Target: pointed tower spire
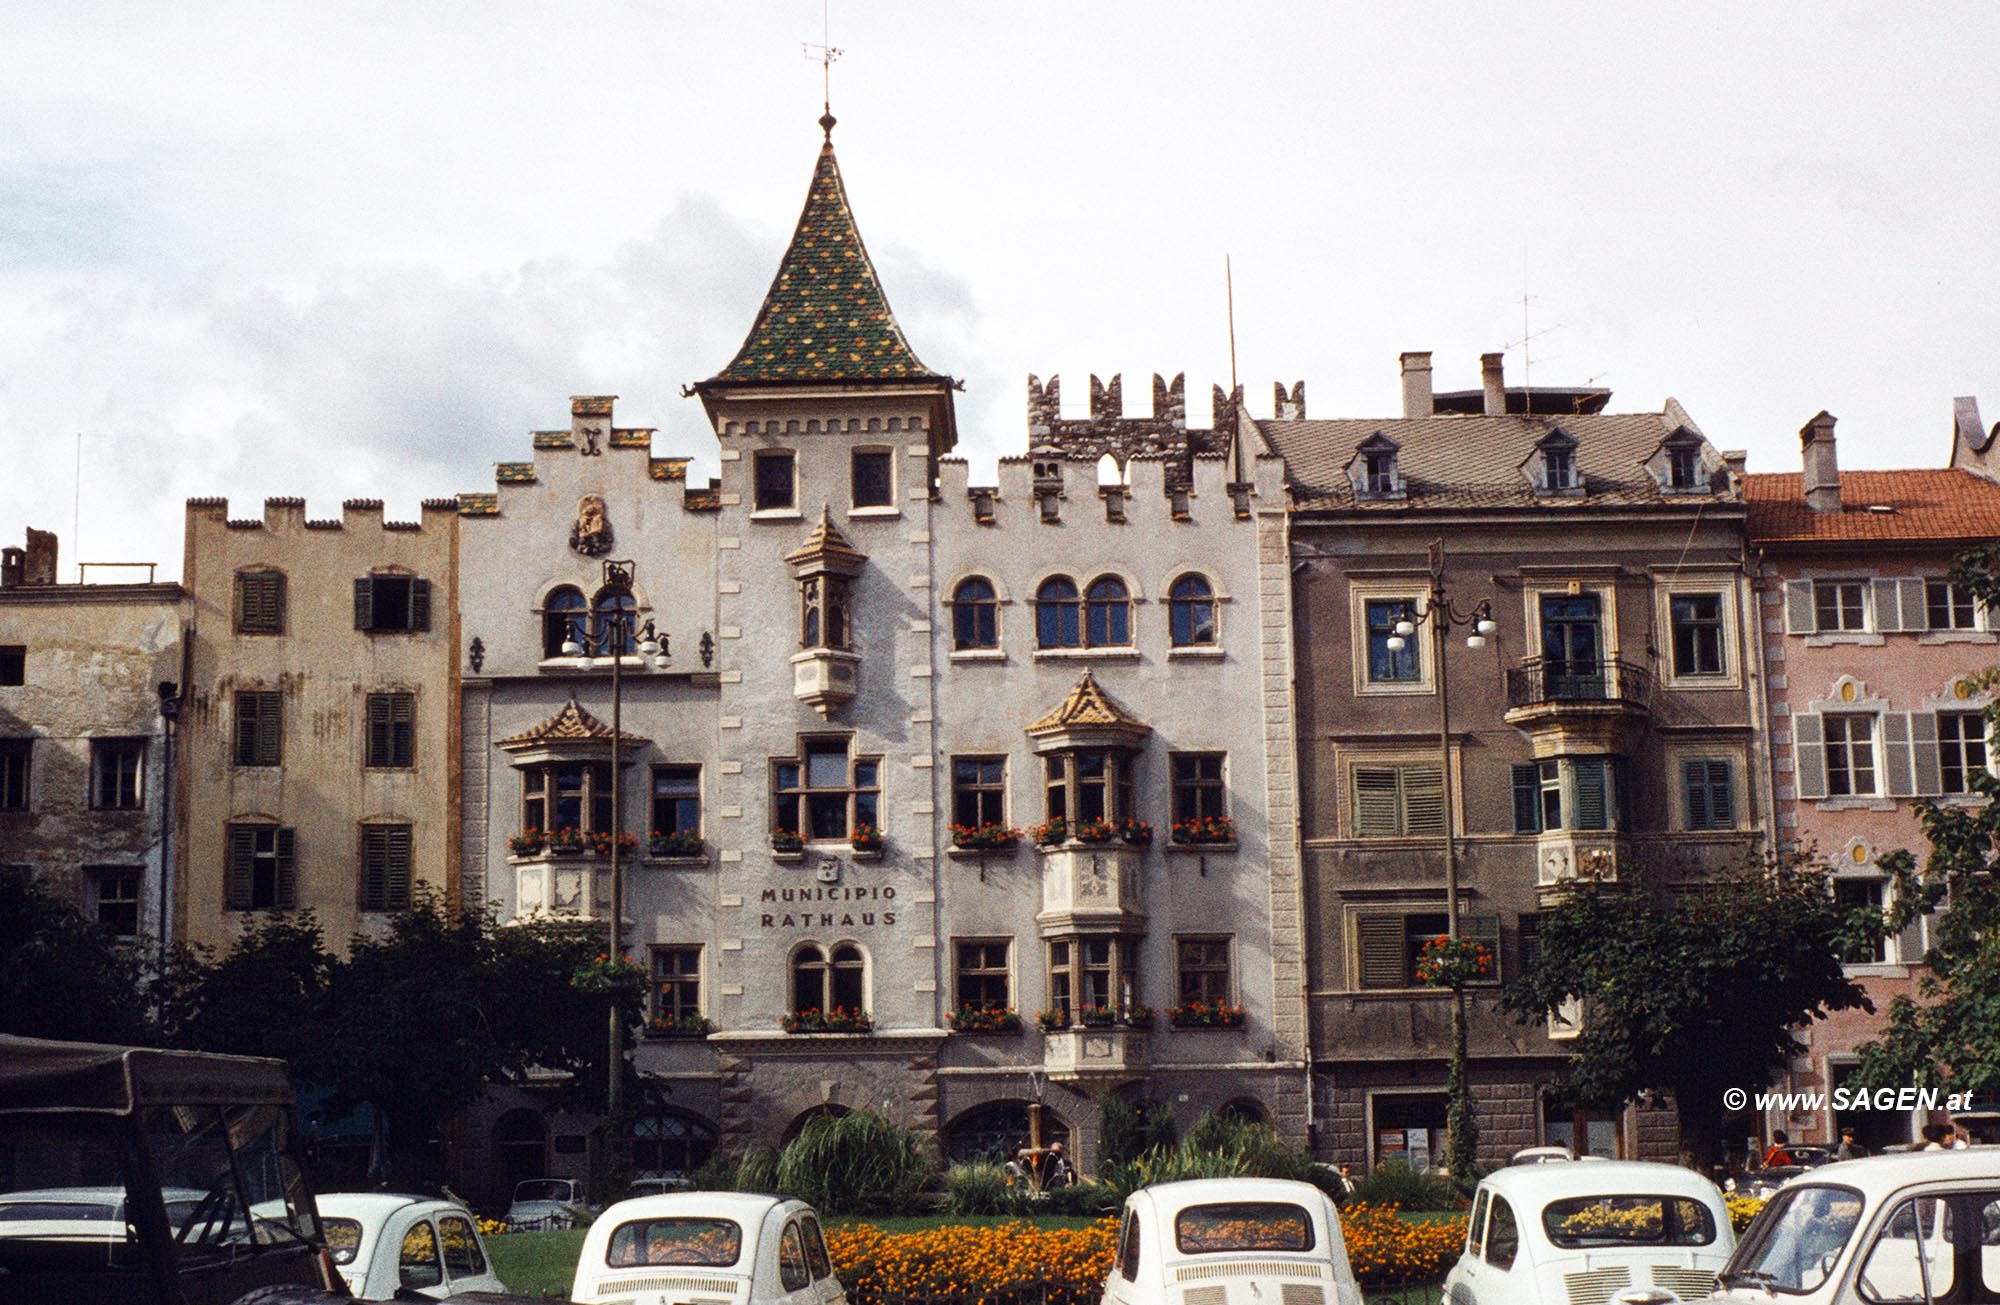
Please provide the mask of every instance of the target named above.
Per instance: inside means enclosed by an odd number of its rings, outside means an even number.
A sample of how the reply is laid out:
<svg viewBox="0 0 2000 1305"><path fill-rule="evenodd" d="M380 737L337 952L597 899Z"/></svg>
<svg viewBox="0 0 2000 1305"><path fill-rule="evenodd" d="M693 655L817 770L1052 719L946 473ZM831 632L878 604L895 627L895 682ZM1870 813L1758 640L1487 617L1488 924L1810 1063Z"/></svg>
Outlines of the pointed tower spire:
<svg viewBox="0 0 2000 1305"><path fill-rule="evenodd" d="M738 386L809 382L945 380L918 360L897 322L854 222L830 136L835 121L829 110L819 121L826 136L796 230L751 330L734 359L718 374L694 387L700 392Z"/></svg>

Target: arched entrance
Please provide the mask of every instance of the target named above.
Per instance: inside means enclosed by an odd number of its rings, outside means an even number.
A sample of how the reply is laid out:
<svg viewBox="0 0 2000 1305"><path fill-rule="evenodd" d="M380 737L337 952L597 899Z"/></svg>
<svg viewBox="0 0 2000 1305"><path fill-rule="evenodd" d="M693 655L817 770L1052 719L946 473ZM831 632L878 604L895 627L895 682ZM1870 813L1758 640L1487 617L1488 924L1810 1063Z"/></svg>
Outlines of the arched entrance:
<svg viewBox="0 0 2000 1305"><path fill-rule="evenodd" d="M1242 1123L1268 1124L1268 1117L1262 1104L1252 1099L1244 1098L1235 1098L1225 1103L1214 1112L1217 1116Z"/></svg>
<svg viewBox="0 0 2000 1305"><path fill-rule="evenodd" d="M493 1125L492 1142L496 1170L503 1194L510 1198L516 1184L527 1179L545 1176L547 1169L547 1125L540 1112L525 1107L505 1112Z"/></svg>
<svg viewBox="0 0 2000 1305"><path fill-rule="evenodd" d="M1031 1132L1028 1102L1001 1100L984 1103L962 1112L945 1129L943 1149L948 1159L957 1164L981 1159L1002 1163L1030 1144ZM1043 1108L1040 1140L1045 1147L1057 1141L1070 1150L1070 1127L1051 1110Z"/></svg>
<svg viewBox="0 0 2000 1305"><path fill-rule="evenodd" d="M676 1110L663 1110L634 1118L628 1129L632 1171L635 1176L662 1175L689 1175L706 1163L715 1150L717 1133L711 1125L691 1115Z"/></svg>

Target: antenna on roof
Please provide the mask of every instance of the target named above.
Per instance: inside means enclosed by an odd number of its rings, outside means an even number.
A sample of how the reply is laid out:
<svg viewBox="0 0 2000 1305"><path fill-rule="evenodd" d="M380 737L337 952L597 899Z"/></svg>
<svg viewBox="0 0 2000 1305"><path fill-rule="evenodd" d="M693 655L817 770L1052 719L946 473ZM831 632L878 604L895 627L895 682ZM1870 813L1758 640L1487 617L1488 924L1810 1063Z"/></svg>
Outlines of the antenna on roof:
<svg viewBox="0 0 2000 1305"><path fill-rule="evenodd" d="M1225 257L1225 279L1231 377L1230 398L1233 413L1234 398L1239 388L1233 306L1233 274L1230 257L1226 252ZM1238 428L1241 422L1232 422L1230 436L1234 483L1243 482L1243 465ZM1212 414L1211 421L1219 420L1219 414Z"/></svg>
<svg viewBox="0 0 2000 1305"><path fill-rule="evenodd" d="M830 0L822 0L822 42L817 44L803 43L802 50L804 57L822 62L823 78L823 114L820 122L828 142L835 121L830 108L830 74L831 64L844 54L844 50L830 46Z"/></svg>

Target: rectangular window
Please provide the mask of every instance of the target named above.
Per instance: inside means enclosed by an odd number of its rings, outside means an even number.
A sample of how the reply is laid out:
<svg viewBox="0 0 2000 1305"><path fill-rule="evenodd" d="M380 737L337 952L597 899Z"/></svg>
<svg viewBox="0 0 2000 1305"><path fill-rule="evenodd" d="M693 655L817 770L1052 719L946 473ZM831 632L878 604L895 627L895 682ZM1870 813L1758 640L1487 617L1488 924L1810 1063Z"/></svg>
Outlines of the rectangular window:
<svg viewBox="0 0 2000 1305"><path fill-rule="evenodd" d="M1879 917L1884 905L1884 881L1877 879L1835 878L1833 884L1835 901L1844 916L1859 908L1871 908ZM1867 942L1846 952L1841 959L1849 964L1881 964L1887 960L1887 938L1879 935Z"/></svg>
<svg viewBox="0 0 2000 1305"><path fill-rule="evenodd" d="M662 834L678 833L698 836L701 831L701 773L699 765L674 765L654 767L651 830Z"/></svg>
<svg viewBox="0 0 2000 1305"><path fill-rule="evenodd" d="M145 739L96 739L91 741L92 761L91 806L101 810L134 810L144 806L143 769L147 744Z"/></svg>
<svg viewBox="0 0 2000 1305"><path fill-rule="evenodd" d="M237 633L258 634L283 634L285 627L286 605L286 579L283 573L274 571L244 571L236 575L236 599L235 628Z"/></svg>
<svg viewBox="0 0 2000 1305"><path fill-rule="evenodd" d="M139 935L140 899L142 871L135 867L94 866L87 868L93 915L96 923L118 938L135 938Z"/></svg>
<svg viewBox="0 0 2000 1305"><path fill-rule="evenodd" d="M1368 912L1355 916L1356 978L1361 989L1402 989L1422 986L1416 978L1416 965L1424 946L1435 938L1446 935L1449 923L1443 910ZM1494 959L1489 977L1476 981L1483 985L1500 982L1498 958L1498 917L1493 915L1460 915L1460 937L1483 942Z"/></svg>
<svg viewBox="0 0 2000 1305"><path fill-rule="evenodd" d="M1622 795L1619 784L1620 770L1614 759L1599 757L1576 757L1517 764L1512 767L1514 828L1518 834L1565 830L1602 830L1623 826Z"/></svg>
<svg viewBox="0 0 2000 1305"><path fill-rule="evenodd" d="M1725 758L1690 758L1682 758L1682 777L1687 829L1692 830L1725 830L1735 828L1735 815L1730 761Z"/></svg>
<svg viewBox="0 0 2000 1305"><path fill-rule="evenodd" d="M765 451L754 455L754 511L790 510L796 506L795 461L794 454L788 451Z"/></svg>
<svg viewBox="0 0 2000 1305"><path fill-rule="evenodd" d="M1233 981L1231 959L1231 939L1227 936L1181 937L1176 940L1177 970L1177 987L1180 1005L1198 1003L1231 1005L1233 999Z"/></svg>
<svg viewBox="0 0 2000 1305"><path fill-rule="evenodd" d="M1048 942L1051 1008L1068 1012L1073 1018L1088 1022L1106 1022L1138 1001L1133 940L1105 935L1091 935Z"/></svg>
<svg viewBox="0 0 2000 1305"><path fill-rule="evenodd" d="M1669 600L1674 674L1678 677L1720 676L1725 673L1724 638L1721 594L1673 594Z"/></svg>
<svg viewBox="0 0 2000 1305"><path fill-rule="evenodd" d="M675 1022L693 1023L702 1017L701 986L701 948L697 946L658 946L653 949L653 973L652 1018L664 1024Z"/></svg>
<svg viewBox="0 0 2000 1305"><path fill-rule="evenodd" d="M1079 750L1051 754L1045 758L1046 794L1046 819L1062 819L1081 823L1132 818L1134 807L1131 759L1127 754L1098 750Z"/></svg>
<svg viewBox="0 0 2000 1305"><path fill-rule="evenodd" d="M0 687L20 686L25 683L25 645L0 645Z"/></svg>
<svg viewBox="0 0 2000 1305"><path fill-rule="evenodd" d="M1867 714L1830 714L1822 717L1825 733L1825 758L1828 795L1834 797L1857 796L1873 796L1878 792L1875 776L1873 741L1874 716Z"/></svg>
<svg viewBox="0 0 2000 1305"><path fill-rule="evenodd" d="M1544 451L1545 487L1551 490L1569 489L1576 487L1574 456L1570 451L1549 449Z"/></svg>
<svg viewBox="0 0 2000 1305"><path fill-rule="evenodd" d="M880 778L879 758L850 757L851 739L808 740L803 758L782 760L774 765L774 829L797 833L810 840L837 841L848 839L854 827L865 825L879 829Z"/></svg>
<svg viewBox="0 0 2000 1305"><path fill-rule="evenodd" d="M234 700L234 764L240 767L275 766L282 763L282 694L278 691L237 691Z"/></svg>
<svg viewBox="0 0 2000 1305"><path fill-rule="evenodd" d="M1001 757L957 757L952 762L952 824L969 828L990 824L1005 825L1005 759Z"/></svg>
<svg viewBox="0 0 2000 1305"><path fill-rule="evenodd" d="M1047 944L1050 1009L1062 1012L1066 1017L1074 1014L1073 990L1071 983L1073 947L1069 940L1052 940Z"/></svg>
<svg viewBox="0 0 2000 1305"><path fill-rule="evenodd" d="M886 450L856 450L852 456L852 501L855 508L893 506L893 454Z"/></svg>
<svg viewBox="0 0 2000 1305"><path fill-rule="evenodd" d="M1939 712L1937 716L1940 778L1943 794L1968 794L1974 792L1972 781L1975 776L1986 772L1988 763L1987 722L1982 712Z"/></svg>
<svg viewBox="0 0 2000 1305"><path fill-rule="evenodd" d="M1668 449L1669 467L1669 486L1675 489L1688 489L1698 487L1697 477L1700 464L1698 447L1689 445Z"/></svg>
<svg viewBox="0 0 2000 1305"><path fill-rule="evenodd" d="M1172 793L1171 798L1172 820L1176 823L1189 820L1224 818L1228 815L1224 774L1225 753L1175 753L1170 756Z"/></svg>
<svg viewBox="0 0 2000 1305"><path fill-rule="evenodd" d="M1934 630L1975 629L1977 625L1976 605L1972 592L1965 586L1952 583L1947 580L1935 579L1925 582L1926 607L1928 628Z"/></svg>
<svg viewBox="0 0 2000 1305"><path fill-rule="evenodd" d="M960 940L955 946L956 1003L959 1009L1004 1010L1012 1007L1009 957L1010 945L1007 940Z"/></svg>
<svg viewBox="0 0 2000 1305"><path fill-rule="evenodd" d="M357 630L373 632L414 632L428 630L430 625L430 581L423 579L398 575L376 574L354 580L354 623Z"/></svg>
<svg viewBox="0 0 2000 1305"><path fill-rule="evenodd" d="M1541 763L1514 763L1512 772L1514 830L1518 833L1540 833L1543 829L1541 791Z"/></svg>
<svg viewBox="0 0 2000 1305"><path fill-rule="evenodd" d="M412 831L409 825L371 825L362 827L361 873L359 903L361 911L392 912L406 910L410 903L412 851Z"/></svg>
<svg viewBox="0 0 2000 1305"><path fill-rule="evenodd" d="M1364 838L1418 837L1444 834L1445 820L1442 768L1435 762L1386 765L1358 765L1353 768L1353 835Z"/></svg>
<svg viewBox="0 0 2000 1305"><path fill-rule="evenodd" d="M1391 650L1389 640L1395 636L1394 626L1416 607L1415 598L1366 599L1364 606L1368 655L1368 683L1395 684L1417 682L1422 678L1417 634L1404 639L1402 648Z"/></svg>
<svg viewBox="0 0 2000 1305"><path fill-rule="evenodd" d="M26 811L29 805L30 779L30 765L32 753L32 739L24 738L0 739L0 811Z"/></svg>
<svg viewBox="0 0 2000 1305"><path fill-rule="evenodd" d="M295 906L296 831L288 827L231 824L227 826L226 910L287 910Z"/></svg>
<svg viewBox="0 0 2000 1305"><path fill-rule="evenodd" d="M408 768L413 766L414 730L414 695L406 692L370 693L366 698L367 722L364 765L368 768Z"/></svg>
<svg viewBox="0 0 2000 1305"><path fill-rule="evenodd" d="M532 766L523 771L523 828L550 832L566 829L609 832L611 825L611 766L607 763L561 762Z"/></svg>
<svg viewBox="0 0 2000 1305"><path fill-rule="evenodd" d="M1819 631L1864 631L1867 627L1865 604L1866 583L1859 580L1815 580L1812 587L1814 606L1815 627Z"/></svg>
<svg viewBox="0 0 2000 1305"><path fill-rule="evenodd" d="M1370 495L1388 495L1398 492L1399 486L1396 470L1396 456L1391 453L1369 453L1364 456L1364 470L1365 492Z"/></svg>

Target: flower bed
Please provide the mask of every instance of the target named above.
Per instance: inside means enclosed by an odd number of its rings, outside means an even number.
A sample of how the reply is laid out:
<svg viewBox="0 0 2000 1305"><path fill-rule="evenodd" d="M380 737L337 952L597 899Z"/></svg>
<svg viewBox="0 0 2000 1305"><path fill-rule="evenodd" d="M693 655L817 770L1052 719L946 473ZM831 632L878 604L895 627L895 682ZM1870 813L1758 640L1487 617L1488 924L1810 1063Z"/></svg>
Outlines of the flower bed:
<svg viewBox="0 0 2000 1305"><path fill-rule="evenodd" d="M1765 1204L1765 1198L1737 1195L1725 1195L1725 1204L1734 1231L1740 1235Z"/></svg>
<svg viewBox="0 0 2000 1305"><path fill-rule="evenodd" d="M1350 1263L1361 1285L1368 1286L1439 1282L1461 1252L1467 1229L1467 1217L1461 1216L1430 1221L1404 1220L1395 1206L1349 1203L1341 1208L1340 1215Z"/></svg>

